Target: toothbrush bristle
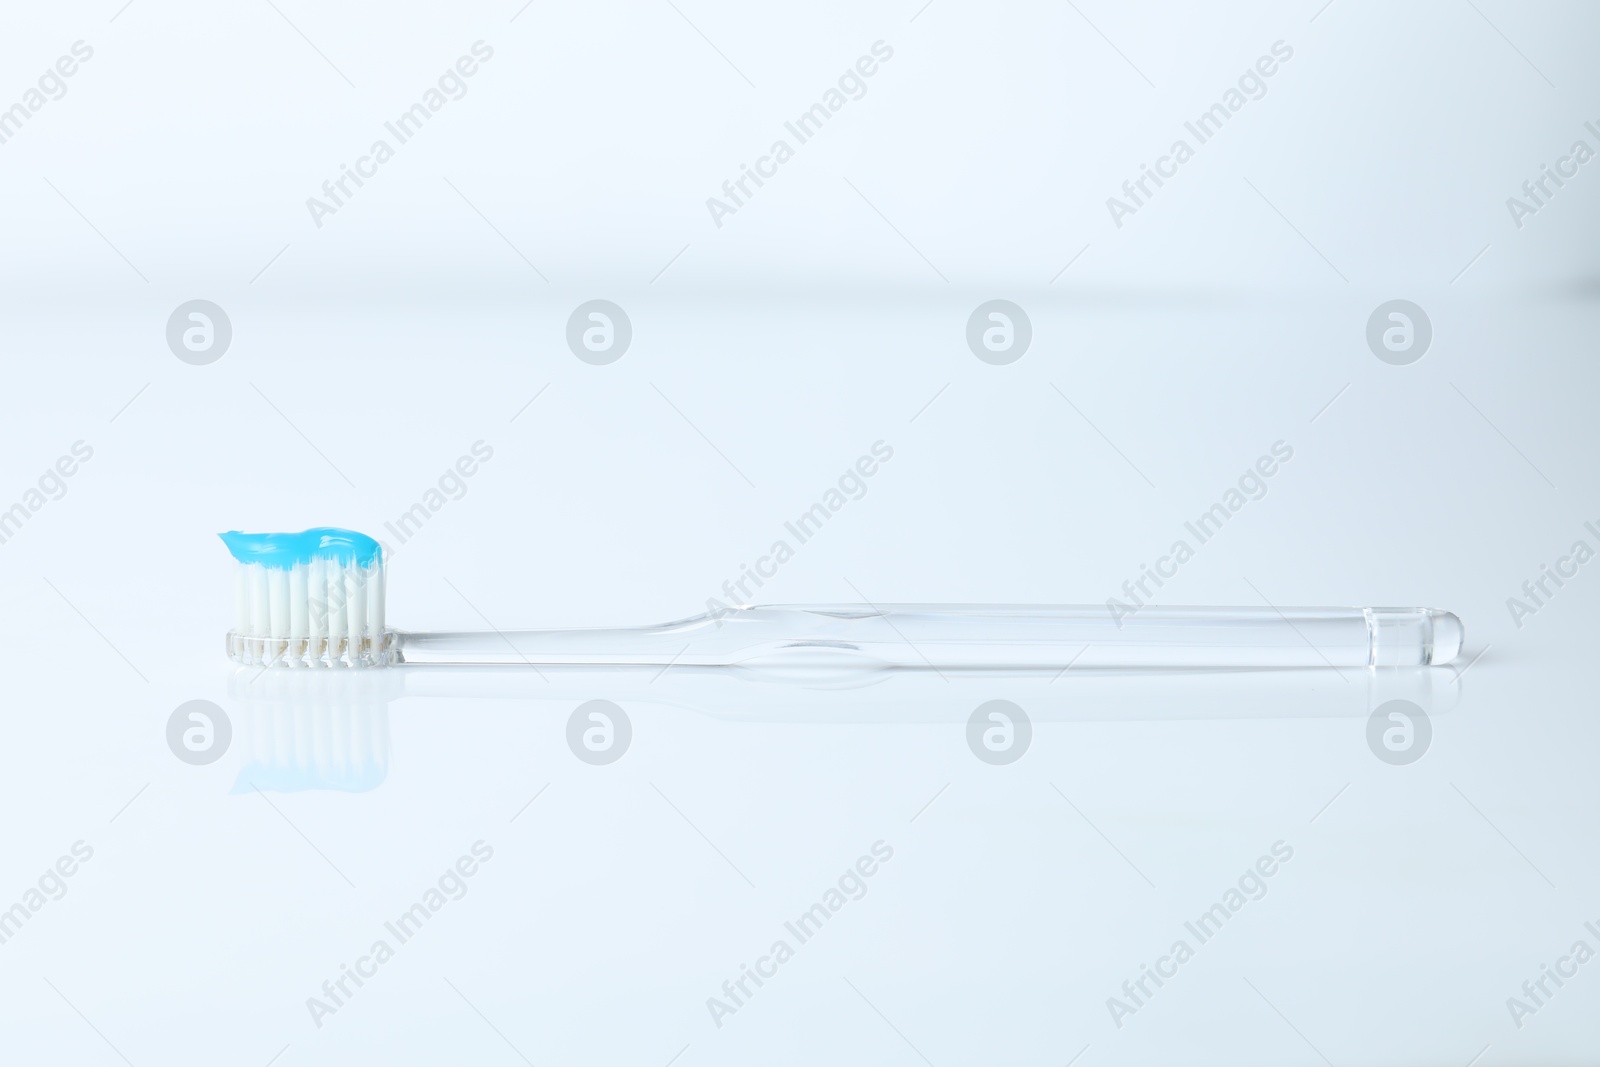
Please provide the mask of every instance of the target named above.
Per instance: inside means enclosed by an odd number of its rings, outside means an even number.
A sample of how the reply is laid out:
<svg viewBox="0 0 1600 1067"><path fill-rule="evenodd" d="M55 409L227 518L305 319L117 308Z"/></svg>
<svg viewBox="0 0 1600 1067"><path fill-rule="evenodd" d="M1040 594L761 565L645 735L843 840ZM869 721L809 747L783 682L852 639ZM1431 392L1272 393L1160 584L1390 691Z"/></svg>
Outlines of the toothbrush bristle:
<svg viewBox="0 0 1600 1067"><path fill-rule="evenodd" d="M235 531L220 535L235 558L235 629L228 634L229 657L247 665L299 667L380 666L391 661L392 642L385 628L385 571L381 545L363 534L335 528L316 528L298 533L243 534Z"/></svg>

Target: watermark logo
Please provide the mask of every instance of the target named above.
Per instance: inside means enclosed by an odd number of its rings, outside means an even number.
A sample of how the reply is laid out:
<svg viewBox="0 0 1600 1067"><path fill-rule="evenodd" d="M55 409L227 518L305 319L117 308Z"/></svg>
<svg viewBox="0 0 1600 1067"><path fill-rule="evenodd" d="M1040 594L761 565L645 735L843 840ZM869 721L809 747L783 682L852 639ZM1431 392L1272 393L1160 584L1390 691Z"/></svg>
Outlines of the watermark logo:
<svg viewBox="0 0 1600 1067"><path fill-rule="evenodd" d="M82 863L86 863L94 856L94 849L81 839L71 844L70 855L62 854L52 866L47 866L33 885L29 886L13 904L6 908L0 900L0 946L6 943L16 936L27 922L48 903L62 899L68 892L67 880L78 872Z"/></svg>
<svg viewBox="0 0 1600 1067"><path fill-rule="evenodd" d="M87 63L94 55L94 49L82 40L77 40L70 48L71 55L61 55L52 68L46 68L37 79L36 87L26 88L19 102L6 107L0 102L0 144L6 143L19 132L23 126L49 102L61 99L69 91L65 80L78 72L81 63Z"/></svg>
<svg viewBox="0 0 1600 1067"><path fill-rule="evenodd" d="M1117 1029L1122 1029L1127 1018L1135 1015L1147 1006L1157 992L1178 975L1181 968L1195 956L1198 949L1216 937L1227 923L1250 903L1264 898L1269 892L1268 880L1278 873L1294 856L1294 847L1281 839L1272 844L1269 854L1261 854L1216 901L1194 919L1183 923L1188 937L1175 938L1166 954L1156 958L1154 964L1142 963L1138 976L1124 981L1120 995L1107 998L1106 1004L1111 1020Z"/></svg>
<svg viewBox="0 0 1600 1067"><path fill-rule="evenodd" d="M19 500L7 508L0 500L0 544L8 543L28 520L50 502L64 497L68 490L67 480L95 455L92 446L80 439L71 445L70 454L61 455L52 466L45 468L35 484L22 493Z"/></svg>
<svg viewBox="0 0 1600 1067"><path fill-rule="evenodd" d="M413 505L392 521L385 521L384 527L397 538L397 545L403 545L416 535L427 521L445 507L448 502L462 499L469 490L468 482L494 455L494 448L481 438L472 444L469 454L463 454L440 474L434 486L429 487ZM393 548L385 543L384 550L385 559L393 556Z"/></svg>
<svg viewBox="0 0 1600 1067"><path fill-rule="evenodd" d="M1395 299L1385 302L1373 311L1367 323L1366 336L1369 347L1380 360L1396 366L1408 365L1421 359L1431 345L1432 333L1431 321L1423 309L1412 301Z"/></svg>
<svg viewBox="0 0 1600 1067"><path fill-rule="evenodd" d="M1122 183L1120 196L1107 197L1106 205L1110 219L1119 231L1125 225L1124 220L1148 205L1156 192L1179 174L1181 167L1196 156L1198 148L1220 133L1223 127L1251 101L1260 100L1268 93L1268 81L1295 55L1293 47L1280 39L1272 44L1269 54L1260 55L1253 66L1244 68L1234 85L1226 89L1219 99L1183 126L1189 137L1176 137L1166 153L1155 158L1154 165L1141 162L1139 175Z"/></svg>
<svg viewBox="0 0 1600 1067"><path fill-rule="evenodd" d="M631 343L632 333L631 321L625 311L614 302L598 299L585 302L573 311L567 323L566 337L569 348L579 359L592 365L607 365L615 362L623 356Z"/></svg>
<svg viewBox="0 0 1600 1067"><path fill-rule="evenodd" d="M1139 577L1123 582L1122 591L1127 600L1111 597L1106 602L1109 616L1118 629L1122 628L1124 619L1134 616L1156 598L1152 583L1157 591L1178 574L1179 568L1195 556L1198 549L1215 537L1230 518L1240 512L1249 502L1263 499L1269 492L1268 480L1293 458L1294 448L1280 439L1237 479L1236 486L1226 489L1220 499L1195 519L1184 523L1185 530L1194 540L1193 546L1185 537L1175 540L1166 554L1156 558L1154 565L1141 564Z"/></svg>
<svg viewBox="0 0 1600 1067"><path fill-rule="evenodd" d="M232 736L231 722L221 707L209 701L196 699L182 703L169 717L166 728L166 737L169 748L178 759L190 765L201 766L210 764L221 758L229 748Z"/></svg>
<svg viewBox="0 0 1600 1067"><path fill-rule="evenodd" d="M773 139L765 154L756 157L754 166L741 162L739 175L723 182L720 196L707 197L706 204L711 220L718 229L722 228L726 217L737 214L767 182L777 176L781 167L794 157L798 148L812 139L852 100L859 100L868 93L867 79L872 77L894 56L894 49L881 39L871 45L870 55L862 55L837 78L836 86L825 90L820 99L792 120L784 123L786 136Z"/></svg>
<svg viewBox="0 0 1600 1067"><path fill-rule="evenodd" d="M353 965L342 962L337 976L324 981L319 994L307 998L306 1005L312 1023L319 1030L324 1027L326 1018L337 1014L397 954L397 949L410 941L448 904L463 899L470 889L468 882L495 856L493 847L480 838L471 845L470 854L462 854L397 917L383 923L385 935L374 940L366 953L356 958Z"/></svg>
<svg viewBox="0 0 1600 1067"><path fill-rule="evenodd" d="M776 576L780 567L795 556L797 548L812 539L828 521L851 501L861 499L868 493L868 482L894 455L894 449L881 439L871 445L870 455L862 454L852 467L848 467L818 501L791 521L785 522L784 528L793 541L781 537L774 541L767 554L756 559L754 566L742 563L739 577L724 581L722 588L726 601L713 596L706 599L707 612L719 630L724 618L739 609L735 606L749 604L753 594L751 587L759 589Z"/></svg>
<svg viewBox="0 0 1600 1067"><path fill-rule="evenodd" d="M1595 551L1585 540L1579 539L1572 544L1568 554L1557 558L1552 566L1541 562L1539 575L1523 582L1521 590L1526 599L1511 597L1507 599L1507 608L1517 629L1522 629L1526 618L1537 614L1567 582L1579 575L1580 567L1595 557ZM1585 522L1585 529L1600 540L1600 528L1593 522ZM4 519L0 518L0 529Z"/></svg>
<svg viewBox="0 0 1600 1067"><path fill-rule="evenodd" d="M1519 231L1524 227L1526 218L1536 215L1565 185L1567 181L1577 177L1582 166L1595 157L1596 151L1586 140L1578 139L1573 142L1567 154L1558 158L1553 168L1548 164L1542 164L1539 175L1521 184L1522 197L1508 197L1506 204L1512 222ZM1586 121L1584 125L1588 133L1600 140L1600 128L1592 121Z"/></svg>
<svg viewBox="0 0 1600 1067"><path fill-rule="evenodd" d="M471 55L462 55L437 78L436 85L426 89L420 98L393 120L384 123L384 130L394 142L382 137L375 139L364 154L356 157L354 166L342 163L339 176L324 181L321 188L322 197L308 197L305 204L315 228L322 229L325 217L337 214L367 182L378 175L380 167L394 158L398 148L416 136L449 102L460 100L468 93L467 79L473 77L494 55L494 49L482 39L470 46Z"/></svg>
<svg viewBox="0 0 1600 1067"><path fill-rule="evenodd" d="M988 301L978 306L969 317L966 328L966 336L969 347L979 359L992 365L1006 365L1016 362L1024 355L1031 343L1032 333L1031 321L1025 311L1014 302L999 299Z"/></svg>
<svg viewBox="0 0 1600 1067"><path fill-rule="evenodd" d="M998 699L986 702L978 707L969 718L966 731L968 745L975 756L985 763L999 766L1014 763L1023 756L1031 744L1032 734L1031 721L1023 709L1013 702Z"/></svg>
<svg viewBox="0 0 1600 1067"><path fill-rule="evenodd" d="M755 957L754 966L741 962L736 978L724 981L719 994L707 998L706 1004L711 1021L717 1029L722 1029L727 1018L738 1013L768 981L778 976L781 967L796 955L797 949L816 936L827 922L850 902L862 899L868 893L868 883L894 855L894 848L881 839L871 844L870 855L864 854L842 872L834 884L829 886L817 900L795 918L782 924L786 935L773 941L765 954Z"/></svg>
<svg viewBox="0 0 1600 1067"><path fill-rule="evenodd" d="M1596 956L1595 951L1585 939L1579 939L1573 943L1567 954L1557 957L1553 966L1542 963L1539 976L1522 983L1521 995L1507 998L1506 1005L1512 1021L1518 1030L1523 1028L1528 1017L1535 1015L1566 985L1567 981L1578 976L1580 967ZM1590 920L1584 924L1586 932L1600 940L1600 927Z"/></svg>
<svg viewBox="0 0 1600 1067"><path fill-rule="evenodd" d="M224 355L231 344L232 330L230 318L219 305L207 300L191 300L182 304L171 313L166 326L166 337L169 348L182 362L199 366L214 363Z"/></svg>
<svg viewBox="0 0 1600 1067"><path fill-rule="evenodd" d="M1397 766L1409 765L1421 759L1430 746L1432 735L1431 720L1421 707L1409 701L1397 699L1381 704L1369 718L1366 730L1368 747L1383 762Z"/></svg>
<svg viewBox="0 0 1600 1067"><path fill-rule="evenodd" d="M632 733L631 721L624 710L612 701L597 699L580 704L572 713L567 722L566 737L570 749L583 762L598 766L614 763L622 757L631 745Z"/></svg>

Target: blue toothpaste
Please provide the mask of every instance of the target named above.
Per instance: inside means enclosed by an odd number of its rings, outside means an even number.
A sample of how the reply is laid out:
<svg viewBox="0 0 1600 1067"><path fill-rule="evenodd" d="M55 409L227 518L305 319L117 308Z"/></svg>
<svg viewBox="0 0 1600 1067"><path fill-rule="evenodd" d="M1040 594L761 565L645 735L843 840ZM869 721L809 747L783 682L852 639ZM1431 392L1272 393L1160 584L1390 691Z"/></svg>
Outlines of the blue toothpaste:
<svg viewBox="0 0 1600 1067"><path fill-rule="evenodd" d="M235 559L244 563L259 563L269 568L288 570L298 563L308 563L314 559L334 560L342 564L355 563L364 568L382 560L382 551L378 541L358 532L341 528L319 527L296 533L247 533L232 531L219 534Z"/></svg>

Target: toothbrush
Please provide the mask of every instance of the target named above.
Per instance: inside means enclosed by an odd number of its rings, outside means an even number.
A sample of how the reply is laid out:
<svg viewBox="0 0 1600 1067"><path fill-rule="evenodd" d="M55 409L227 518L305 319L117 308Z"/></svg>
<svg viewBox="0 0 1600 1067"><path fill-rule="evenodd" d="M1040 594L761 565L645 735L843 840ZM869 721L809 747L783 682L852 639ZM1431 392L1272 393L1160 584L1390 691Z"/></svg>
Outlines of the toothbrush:
<svg viewBox="0 0 1600 1067"><path fill-rule="evenodd" d="M1457 657L1464 637L1461 621L1449 612L1425 608L1145 607L1118 619L1104 606L891 604L746 606L702 614L655 627L426 633L392 630L386 626L385 564L379 543L357 531L318 527L300 533L221 534L236 562L236 625L227 637L228 655L238 663L263 667L370 667L415 664L461 665L742 667L783 670L904 668L924 670L1114 668L1357 668L1443 665Z"/></svg>

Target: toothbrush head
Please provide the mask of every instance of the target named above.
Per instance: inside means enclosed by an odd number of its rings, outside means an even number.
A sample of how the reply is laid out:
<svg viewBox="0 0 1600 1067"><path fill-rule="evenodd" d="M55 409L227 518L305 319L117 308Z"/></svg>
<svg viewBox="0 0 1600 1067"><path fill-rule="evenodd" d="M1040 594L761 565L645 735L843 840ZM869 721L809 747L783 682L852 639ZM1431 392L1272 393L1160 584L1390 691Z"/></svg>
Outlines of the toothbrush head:
<svg viewBox="0 0 1600 1067"><path fill-rule="evenodd" d="M265 667L345 667L384 666L394 661L394 639L385 627L385 574L382 547L370 537L350 530L322 527L295 533L248 534L236 531L219 534L235 559L236 625L227 637L227 654L238 663Z"/></svg>

